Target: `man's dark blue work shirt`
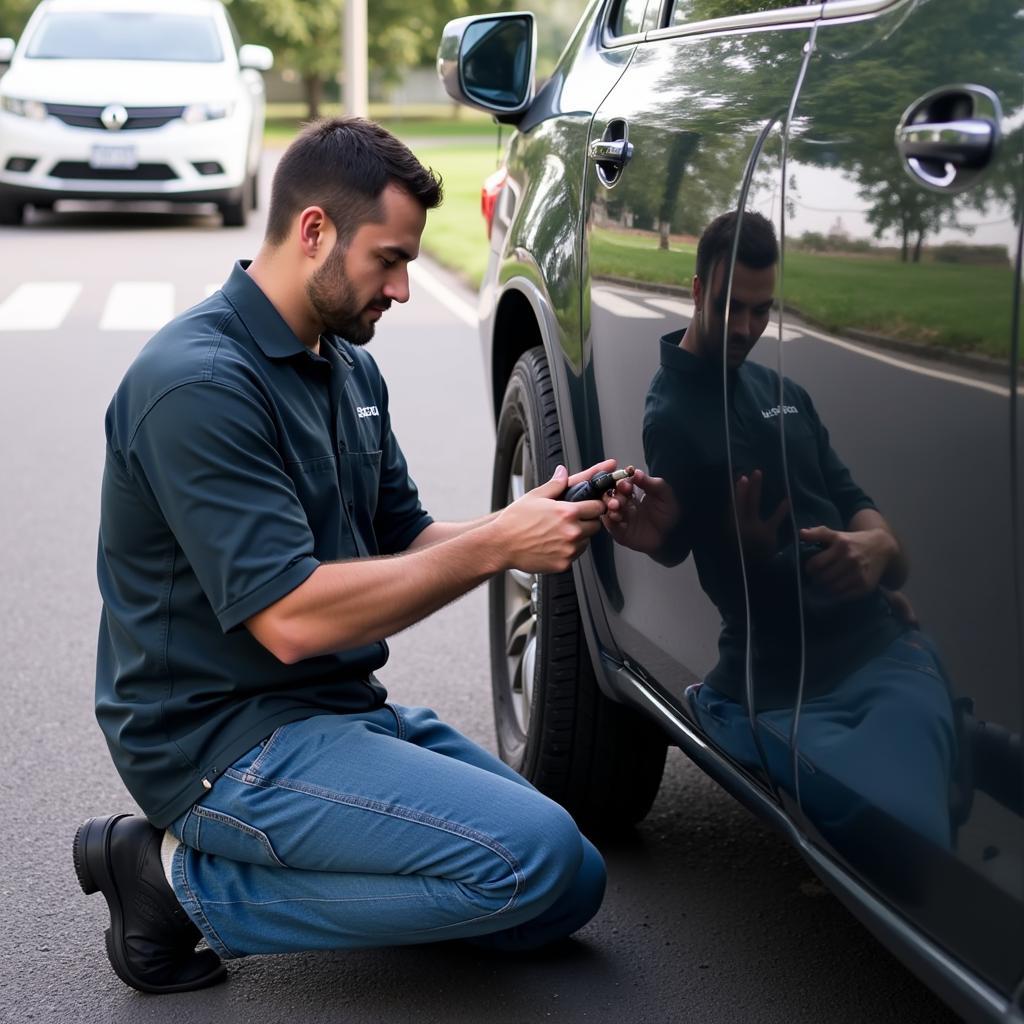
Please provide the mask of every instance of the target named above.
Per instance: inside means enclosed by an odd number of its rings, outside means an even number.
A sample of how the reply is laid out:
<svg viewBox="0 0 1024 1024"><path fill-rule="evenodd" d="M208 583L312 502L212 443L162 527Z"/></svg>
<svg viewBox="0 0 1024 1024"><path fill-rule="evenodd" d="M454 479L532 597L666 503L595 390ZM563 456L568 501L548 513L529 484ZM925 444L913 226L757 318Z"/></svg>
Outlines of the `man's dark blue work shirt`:
<svg viewBox="0 0 1024 1024"><path fill-rule="evenodd" d="M243 625L245 620L291 592L323 562L402 552L429 523L389 423L387 389L372 356L337 337L322 337L318 356L302 344L240 263L221 291L168 324L146 345L123 378L106 416L107 451L102 490L98 575L103 604L97 659L96 714L124 783L155 826L162 827L187 810L231 763L281 724L318 714L360 711L380 706L387 695L371 674L387 661L385 642L283 665Z"/></svg>

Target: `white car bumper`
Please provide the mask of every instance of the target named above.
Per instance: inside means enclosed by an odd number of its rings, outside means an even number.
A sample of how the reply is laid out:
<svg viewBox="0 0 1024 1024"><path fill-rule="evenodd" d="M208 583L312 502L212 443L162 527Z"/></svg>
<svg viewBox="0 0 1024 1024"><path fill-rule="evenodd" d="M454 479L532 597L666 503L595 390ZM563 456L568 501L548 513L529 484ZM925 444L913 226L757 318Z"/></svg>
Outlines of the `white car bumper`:
<svg viewBox="0 0 1024 1024"><path fill-rule="evenodd" d="M215 199L238 190L246 178L249 146L248 119L237 112L229 117L190 125L177 118L162 127L118 131L98 130L69 126L52 115L38 121L0 111L0 189L6 193L21 193L29 200L32 194L52 199L63 197L201 199ZM28 169L13 170L19 163Z"/></svg>

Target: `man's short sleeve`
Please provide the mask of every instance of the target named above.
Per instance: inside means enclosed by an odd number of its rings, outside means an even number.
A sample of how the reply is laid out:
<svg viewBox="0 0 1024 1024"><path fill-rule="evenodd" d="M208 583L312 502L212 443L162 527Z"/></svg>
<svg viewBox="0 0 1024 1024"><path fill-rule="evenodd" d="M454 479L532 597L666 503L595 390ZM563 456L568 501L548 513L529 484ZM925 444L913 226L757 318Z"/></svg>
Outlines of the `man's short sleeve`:
<svg viewBox="0 0 1024 1024"><path fill-rule="evenodd" d="M422 507L416 486L409 474L406 460L392 429L387 406L387 388L381 379L383 405L385 410L382 426L382 448L377 511L374 518L374 531L381 554L393 554L405 551L416 537L434 520Z"/></svg>
<svg viewBox="0 0 1024 1024"><path fill-rule="evenodd" d="M128 471L153 500L181 548L225 633L287 594L305 580L320 564L313 555L314 541L307 517L277 449L274 421L259 399L228 386L205 380L181 385L161 397L143 417L124 451Z"/></svg>

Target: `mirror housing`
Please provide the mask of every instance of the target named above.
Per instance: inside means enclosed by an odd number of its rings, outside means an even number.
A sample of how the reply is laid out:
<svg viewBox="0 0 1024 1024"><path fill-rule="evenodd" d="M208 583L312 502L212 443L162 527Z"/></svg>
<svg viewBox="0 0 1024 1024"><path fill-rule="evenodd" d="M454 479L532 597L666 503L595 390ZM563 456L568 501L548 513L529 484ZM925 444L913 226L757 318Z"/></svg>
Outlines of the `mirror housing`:
<svg viewBox="0 0 1024 1024"><path fill-rule="evenodd" d="M259 45L245 44L240 47L238 53L239 66L243 69L251 69L262 72L269 71L273 66L274 61L273 52L267 47Z"/></svg>
<svg viewBox="0 0 1024 1024"><path fill-rule="evenodd" d="M536 28L533 14L528 11L459 18L450 22L444 28L437 61L438 74L449 96L461 104L492 113L498 122L517 123L533 101L536 52Z"/></svg>
<svg viewBox="0 0 1024 1024"><path fill-rule="evenodd" d="M16 41L12 38L5 37L0 39L0 64L10 64L16 47Z"/></svg>

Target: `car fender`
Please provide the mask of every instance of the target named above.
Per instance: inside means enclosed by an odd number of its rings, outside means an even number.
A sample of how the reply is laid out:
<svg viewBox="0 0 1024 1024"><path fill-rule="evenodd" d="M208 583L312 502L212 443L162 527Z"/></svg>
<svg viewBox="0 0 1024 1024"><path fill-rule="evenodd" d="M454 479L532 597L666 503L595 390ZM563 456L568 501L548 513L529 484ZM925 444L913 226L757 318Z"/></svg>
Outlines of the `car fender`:
<svg viewBox="0 0 1024 1024"><path fill-rule="evenodd" d="M565 410L582 399L582 380L569 365L562 346L557 342L560 330L551 301L543 286L539 269L526 252L520 252L516 275L507 278L492 299L482 292L481 330L487 379L491 381L496 420L508 374L521 353L539 343L543 346L550 367L564 457L570 472L581 468L579 435L567 424L586 421L565 415ZM597 593L596 570L589 550L574 563L573 572L588 649L601 690L612 699L622 700L621 677L614 670L614 663L621 662L621 655L614 642L599 600L590 597Z"/></svg>

